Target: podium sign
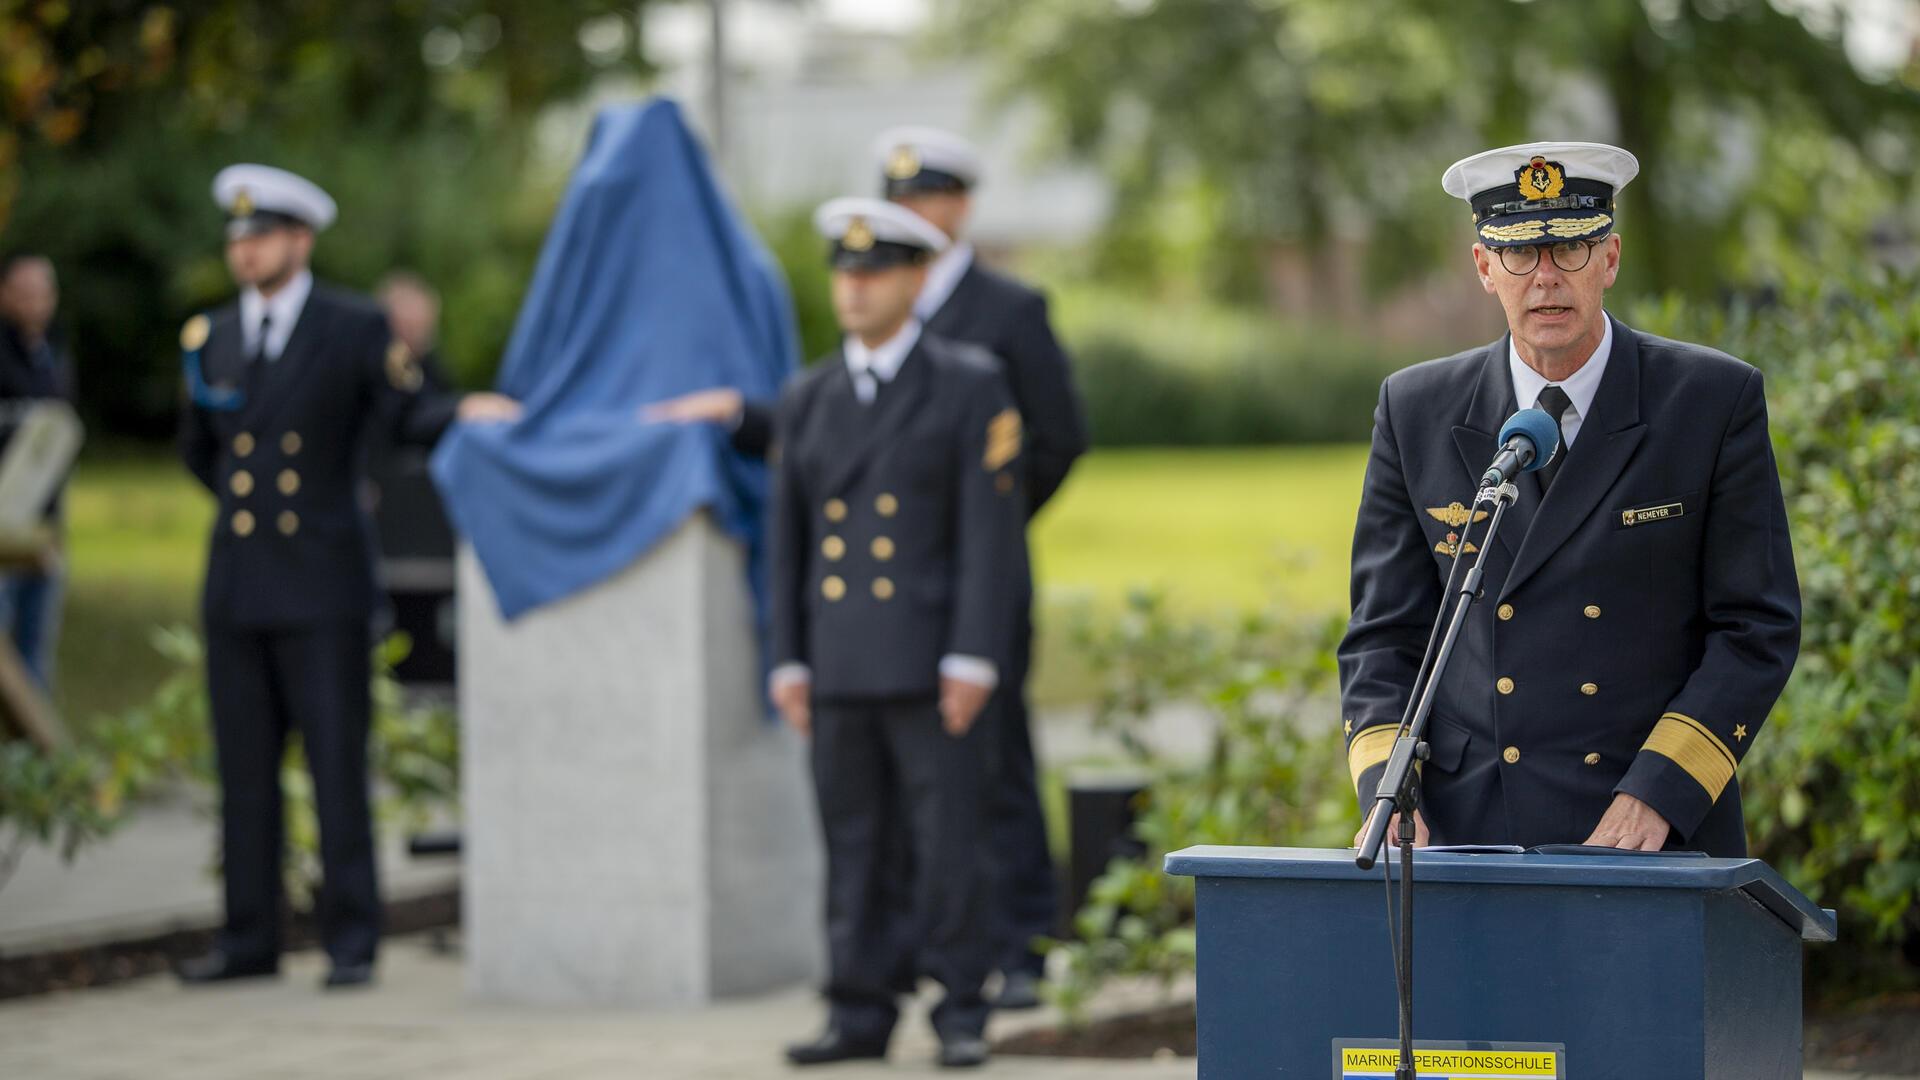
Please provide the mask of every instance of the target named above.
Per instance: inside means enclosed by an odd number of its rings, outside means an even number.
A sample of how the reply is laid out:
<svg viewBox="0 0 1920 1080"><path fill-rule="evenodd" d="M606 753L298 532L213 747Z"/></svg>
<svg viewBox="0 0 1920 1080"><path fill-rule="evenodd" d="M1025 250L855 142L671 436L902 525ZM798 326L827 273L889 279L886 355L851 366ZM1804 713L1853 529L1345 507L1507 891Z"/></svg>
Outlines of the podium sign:
<svg viewBox="0 0 1920 1080"><path fill-rule="evenodd" d="M1834 940L1834 914L1816 906L1761 861L1751 859L1418 852L1415 861L1414 1038L1421 1077L1710 1078L1714 1080L1800 1080L1801 1064L1801 942ZM1196 846L1167 856L1167 872L1197 878L1199 1072L1201 1079L1267 1075L1324 1076L1336 1078L1391 1076L1398 1057L1394 972L1382 870L1358 871L1351 851Z"/></svg>

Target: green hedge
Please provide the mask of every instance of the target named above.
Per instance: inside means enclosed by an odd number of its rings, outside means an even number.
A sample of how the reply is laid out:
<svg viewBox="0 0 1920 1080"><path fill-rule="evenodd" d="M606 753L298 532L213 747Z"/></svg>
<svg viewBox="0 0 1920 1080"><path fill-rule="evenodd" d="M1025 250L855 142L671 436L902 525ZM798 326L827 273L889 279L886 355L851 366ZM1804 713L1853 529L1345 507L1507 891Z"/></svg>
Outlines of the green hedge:
<svg viewBox="0 0 1920 1080"><path fill-rule="evenodd" d="M1845 293L1797 299L1765 309L1710 313L1669 305L1636 313L1644 328L1721 347L1760 366L1767 375L1771 430L1789 512L1804 609L1802 648L1793 677L1740 772L1752 847L1822 905L1839 909L1843 941L1810 953L1813 970L1829 991L1913 982L1920 962L1920 676L1920 308L1913 300L1920 282L1908 280L1857 286Z"/></svg>
<svg viewBox="0 0 1920 1080"><path fill-rule="evenodd" d="M1105 446L1199 446L1342 442L1367 439L1381 379L1396 369L1441 351L1380 344L1345 330L1202 305L1167 303L1109 293L1068 290L1055 301L1057 329L1073 358L1076 378L1087 407L1094 444Z"/></svg>

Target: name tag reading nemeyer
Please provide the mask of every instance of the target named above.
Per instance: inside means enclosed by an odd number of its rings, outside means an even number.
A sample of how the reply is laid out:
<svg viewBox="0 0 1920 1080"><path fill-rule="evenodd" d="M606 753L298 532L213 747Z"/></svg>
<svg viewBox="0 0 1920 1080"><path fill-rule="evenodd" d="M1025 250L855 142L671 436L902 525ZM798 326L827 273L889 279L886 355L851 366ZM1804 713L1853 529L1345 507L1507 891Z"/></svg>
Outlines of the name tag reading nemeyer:
<svg viewBox="0 0 1920 1080"><path fill-rule="evenodd" d="M1564 1080L1565 1044L1477 1042L1442 1042L1421 1040L1415 1043L1414 1056L1418 1075L1424 1080ZM1391 1080L1399 1060L1399 1044L1392 1040L1337 1039L1333 1040L1333 1080Z"/></svg>

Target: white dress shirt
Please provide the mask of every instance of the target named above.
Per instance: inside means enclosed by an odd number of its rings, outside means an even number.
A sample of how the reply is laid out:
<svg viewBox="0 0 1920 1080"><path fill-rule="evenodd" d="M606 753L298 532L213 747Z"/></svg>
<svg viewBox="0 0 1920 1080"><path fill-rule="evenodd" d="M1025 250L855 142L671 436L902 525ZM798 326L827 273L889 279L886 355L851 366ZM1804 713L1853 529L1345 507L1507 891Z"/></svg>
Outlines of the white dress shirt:
<svg viewBox="0 0 1920 1080"><path fill-rule="evenodd" d="M1613 338L1612 319L1603 313L1605 328L1598 348L1574 374L1558 383L1572 403L1560 420L1563 441L1562 454L1571 448L1591 409L1609 359ZM1509 337L1509 361L1516 401L1522 409L1536 406L1540 392L1551 383L1524 361Z"/></svg>
<svg viewBox="0 0 1920 1080"><path fill-rule="evenodd" d="M918 319L910 319L892 338L870 349L854 335L848 335L843 345L843 353L857 393L863 403L871 404L877 393L878 384L893 381L922 333ZM997 665L986 658L956 654L942 656L938 669L941 676L991 689L998 685ZM789 684L811 682L811 668L804 663L788 662L777 666L769 676L769 693L776 693Z"/></svg>
<svg viewBox="0 0 1920 1080"><path fill-rule="evenodd" d="M930 320L947 302L974 260L974 250L971 244L963 241L952 246L935 258L928 270L926 280L914 304L914 313L923 322Z"/></svg>
<svg viewBox="0 0 1920 1080"><path fill-rule="evenodd" d="M848 335L843 342L843 354L858 397L863 404L872 404L876 397L879 384L892 382L921 335L921 322L910 318L894 336L877 346L869 348L855 335Z"/></svg>
<svg viewBox="0 0 1920 1080"><path fill-rule="evenodd" d="M264 354L265 360L277 360L284 350L313 287L313 278L309 270L302 269L270 298L262 295L257 288L250 286L242 291L239 301L245 356L252 357L259 353L261 323L263 318L270 316Z"/></svg>

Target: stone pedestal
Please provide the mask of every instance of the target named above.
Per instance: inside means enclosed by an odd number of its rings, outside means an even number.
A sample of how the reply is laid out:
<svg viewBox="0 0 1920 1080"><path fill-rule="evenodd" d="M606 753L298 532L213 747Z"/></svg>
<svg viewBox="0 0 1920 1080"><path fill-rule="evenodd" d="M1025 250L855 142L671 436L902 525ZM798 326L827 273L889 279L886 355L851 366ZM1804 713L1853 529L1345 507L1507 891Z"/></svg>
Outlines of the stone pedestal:
<svg viewBox="0 0 1920 1080"><path fill-rule="evenodd" d="M470 548L459 551L459 690L463 761L465 946L469 991L479 999L527 1003L675 1007L812 979L822 967L821 858L802 741L764 713L741 548L700 515L619 576L506 624Z"/></svg>

